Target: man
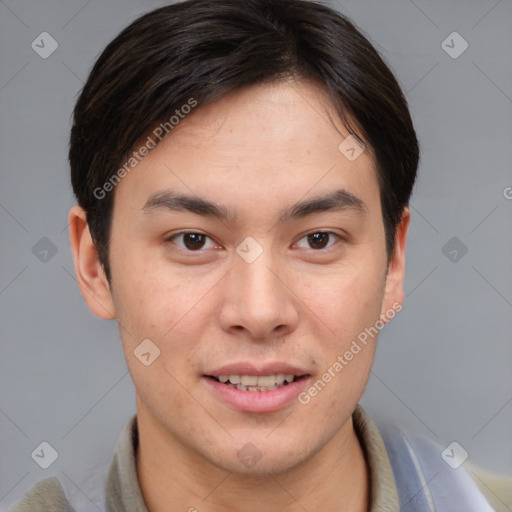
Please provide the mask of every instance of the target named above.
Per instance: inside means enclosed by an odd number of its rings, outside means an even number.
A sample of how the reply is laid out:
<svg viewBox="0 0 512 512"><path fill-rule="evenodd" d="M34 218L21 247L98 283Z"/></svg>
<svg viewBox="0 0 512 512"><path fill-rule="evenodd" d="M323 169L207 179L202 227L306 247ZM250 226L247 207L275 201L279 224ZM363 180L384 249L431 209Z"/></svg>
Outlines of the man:
<svg viewBox="0 0 512 512"><path fill-rule="evenodd" d="M369 376L380 328L402 309L405 248L410 216L408 205L418 168L418 145L407 105L395 78L368 41L342 15L318 3L299 0L194 0L167 6L140 17L111 42L98 59L76 105L70 145L71 180L79 204L70 211L70 235L78 283L89 308L102 319L117 319L127 363L136 389L137 414L124 429L111 465L90 475L76 487L52 477L37 485L14 510L205 511L451 511L494 510L462 467L453 472L441 459L437 445L395 429L380 433L358 404Z"/></svg>

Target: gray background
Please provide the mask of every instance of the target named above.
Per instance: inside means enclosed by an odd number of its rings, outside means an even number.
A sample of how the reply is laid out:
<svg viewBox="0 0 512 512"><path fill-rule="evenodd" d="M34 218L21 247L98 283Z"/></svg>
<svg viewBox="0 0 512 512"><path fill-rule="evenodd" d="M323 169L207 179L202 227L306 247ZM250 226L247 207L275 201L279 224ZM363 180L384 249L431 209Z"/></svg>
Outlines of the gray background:
<svg viewBox="0 0 512 512"><path fill-rule="evenodd" d="M405 91L422 146L420 176L412 201L412 220L407 256L406 299L403 311L382 333L375 366L362 403L373 416L385 416L438 440L443 447L455 440L469 452L469 459L494 471L512 474L512 313L512 199L512 146L512 2L508 0L449 1L405 0L330 2L340 8L368 34L394 70ZM70 187L67 154L71 110L93 62L106 43L138 15L166 2L145 0L113 1L85 0L49 1L0 0L0 228L2 233L0 278L1 344L0 373L0 439L2 450L0 472L0 505L6 507L42 478L59 471L72 480L78 468L110 455L122 427L134 411L134 390L125 366L116 323L103 321L90 314L76 284L68 239L67 214L74 201ZM60 456L48 470L40 469L30 454L43 441L50 442ZM446 53L440 43L455 30L469 43L469 48L455 60ZM41 32L48 31L60 46L45 60L30 47ZM42 237L50 239L57 252L44 255ZM453 236L457 245L442 249ZM454 50L461 49L460 41L453 41Z"/></svg>

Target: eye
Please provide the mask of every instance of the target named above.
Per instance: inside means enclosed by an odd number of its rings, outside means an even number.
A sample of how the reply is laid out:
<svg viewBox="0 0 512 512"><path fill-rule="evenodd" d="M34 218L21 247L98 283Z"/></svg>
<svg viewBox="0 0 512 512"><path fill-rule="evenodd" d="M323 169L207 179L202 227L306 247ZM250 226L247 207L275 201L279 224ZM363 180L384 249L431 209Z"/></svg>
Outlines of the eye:
<svg viewBox="0 0 512 512"><path fill-rule="evenodd" d="M330 243L333 236L341 240L341 237L335 233L326 231L318 231L316 232L310 233L303 237L299 242L299 248L301 240L306 240L306 243L309 244L309 247L302 246L301 248L310 248L316 250L324 249L332 246L334 242Z"/></svg>
<svg viewBox="0 0 512 512"><path fill-rule="evenodd" d="M180 232L173 235L166 240L171 241L175 244L182 249L190 251L198 251L202 249L209 248L204 246L208 239L212 243L212 247L216 247L212 240L206 235L202 233L196 232ZM179 243L175 240L181 240L181 243Z"/></svg>

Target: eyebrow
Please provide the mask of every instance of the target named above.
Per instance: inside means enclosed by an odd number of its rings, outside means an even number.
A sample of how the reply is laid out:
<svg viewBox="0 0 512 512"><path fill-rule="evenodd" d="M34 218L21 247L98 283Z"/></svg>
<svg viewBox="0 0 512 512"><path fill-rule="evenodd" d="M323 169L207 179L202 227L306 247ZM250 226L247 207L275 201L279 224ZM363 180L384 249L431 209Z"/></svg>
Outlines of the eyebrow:
<svg viewBox="0 0 512 512"><path fill-rule="evenodd" d="M188 212L203 216L216 218L223 221L234 223L237 217L235 212L223 206L201 197L175 193L169 190L162 190L151 195L142 208L143 213L149 213L157 211ZM280 212L277 222L285 222L290 220L324 212L337 211L353 211L362 215L366 215L367 207L363 200L344 189L339 189L330 193L310 199L298 202Z"/></svg>

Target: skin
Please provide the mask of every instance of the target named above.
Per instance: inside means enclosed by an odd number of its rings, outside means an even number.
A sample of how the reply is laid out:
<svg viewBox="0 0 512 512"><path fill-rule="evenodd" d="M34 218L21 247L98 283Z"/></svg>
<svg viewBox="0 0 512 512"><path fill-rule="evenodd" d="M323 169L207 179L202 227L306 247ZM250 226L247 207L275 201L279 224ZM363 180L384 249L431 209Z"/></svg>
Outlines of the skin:
<svg viewBox="0 0 512 512"><path fill-rule="evenodd" d="M351 163L337 148L348 134L319 86L302 81L251 86L192 112L116 186L109 260L112 273L112 286L107 282L88 229L84 211L76 205L70 212L71 241L79 287L91 310L99 317L118 321L128 367L135 384L140 443L137 455L137 470L144 498L151 512L172 510L227 511L367 511L369 504L368 472L351 417L365 387L375 353L375 337L306 405L296 400L281 410L260 414L238 411L215 396L205 383L203 373L231 362L252 361L256 364L282 361L305 368L310 375L308 387L319 379L361 332L403 301L404 258L410 211L406 208L397 231L395 250L388 262L377 178L369 148ZM150 196L161 189L200 196L236 212L236 221L225 221L185 211L141 210ZM321 212L277 223L276 218L285 207L342 188L364 201L365 212L354 209ZM248 235L254 238L264 250L254 263L246 263L235 250ZM147 337L160 348L160 356L147 367L132 352ZM253 467L244 466L236 453L250 441L262 455ZM199 251L183 236L170 237L184 229L208 235ZM307 233L334 232L325 247L308 243Z"/></svg>

